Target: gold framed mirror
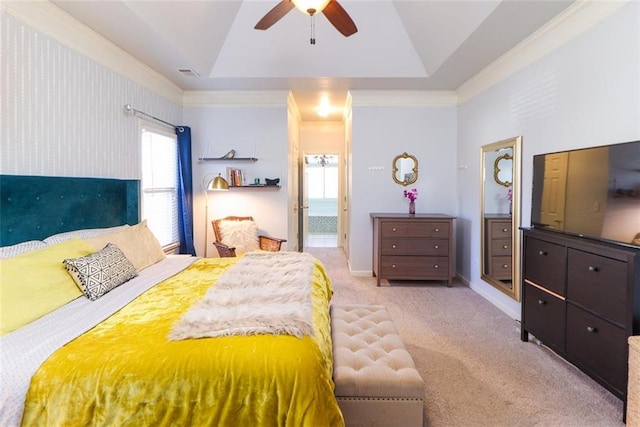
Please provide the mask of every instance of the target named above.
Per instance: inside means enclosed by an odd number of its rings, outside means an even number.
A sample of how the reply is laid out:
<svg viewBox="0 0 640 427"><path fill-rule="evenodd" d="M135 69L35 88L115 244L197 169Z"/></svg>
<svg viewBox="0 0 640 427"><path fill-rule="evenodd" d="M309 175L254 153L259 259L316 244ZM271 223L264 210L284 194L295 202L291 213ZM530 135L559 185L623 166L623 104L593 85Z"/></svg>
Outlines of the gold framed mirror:
<svg viewBox="0 0 640 427"><path fill-rule="evenodd" d="M405 186L415 183L418 178L418 161L416 157L405 152L393 158L392 167L392 177L395 183Z"/></svg>
<svg viewBox="0 0 640 427"><path fill-rule="evenodd" d="M482 146L481 151L481 210L480 214L481 234L481 279L517 301L520 301L520 235L519 231L520 213L521 137L519 136Z"/></svg>
<svg viewBox="0 0 640 427"><path fill-rule="evenodd" d="M494 180L500 185L505 187L509 187L512 185L513 167L513 158L510 153L506 153L502 155L497 157L494 163Z"/></svg>

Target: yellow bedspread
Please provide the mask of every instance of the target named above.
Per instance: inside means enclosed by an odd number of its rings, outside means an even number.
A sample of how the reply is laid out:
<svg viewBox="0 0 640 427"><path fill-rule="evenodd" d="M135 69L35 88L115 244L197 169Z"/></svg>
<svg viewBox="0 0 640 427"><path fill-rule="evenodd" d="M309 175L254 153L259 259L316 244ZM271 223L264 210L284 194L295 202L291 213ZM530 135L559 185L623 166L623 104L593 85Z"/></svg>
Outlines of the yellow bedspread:
<svg viewBox="0 0 640 427"><path fill-rule="evenodd" d="M331 337L328 305L332 294L331 284L321 264L317 261L314 273L314 336L264 335L222 337L169 341L167 337L174 323L200 298L223 271L234 263L235 259L201 259L182 272L154 287L102 323L57 351L41 367L33 378L26 401L23 425L75 426L96 425L123 426L338 426L345 425L333 394Z"/></svg>

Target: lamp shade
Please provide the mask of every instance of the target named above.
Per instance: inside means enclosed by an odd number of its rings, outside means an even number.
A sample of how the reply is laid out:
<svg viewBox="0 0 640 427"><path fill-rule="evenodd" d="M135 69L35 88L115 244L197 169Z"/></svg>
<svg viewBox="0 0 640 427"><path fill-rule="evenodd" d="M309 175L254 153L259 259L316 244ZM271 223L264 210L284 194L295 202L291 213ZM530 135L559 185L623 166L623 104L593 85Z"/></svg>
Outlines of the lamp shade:
<svg viewBox="0 0 640 427"><path fill-rule="evenodd" d="M320 12L326 7L330 0L292 0L295 6L301 11L307 14L312 15L316 13Z"/></svg>
<svg viewBox="0 0 640 427"><path fill-rule="evenodd" d="M207 191L215 191L228 190L229 188L229 184L220 174L210 181L207 187Z"/></svg>

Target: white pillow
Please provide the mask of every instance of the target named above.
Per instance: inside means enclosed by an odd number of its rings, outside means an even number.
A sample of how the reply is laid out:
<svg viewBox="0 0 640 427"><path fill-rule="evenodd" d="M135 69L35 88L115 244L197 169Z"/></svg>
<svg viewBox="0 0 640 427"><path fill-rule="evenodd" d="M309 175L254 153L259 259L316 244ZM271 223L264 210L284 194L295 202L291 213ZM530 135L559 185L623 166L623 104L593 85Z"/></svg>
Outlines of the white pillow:
<svg viewBox="0 0 640 427"><path fill-rule="evenodd" d="M0 247L0 258L2 259L9 258L28 252L40 249L47 247L47 245L44 241L36 240L32 240L9 246Z"/></svg>
<svg viewBox="0 0 640 427"><path fill-rule="evenodd" d="M253 251L259 250L258 228L255 222L247 220L240 221L232 220L222 220L219 224L222 242L226 245L236 248L236 254L241 254Z"/></svg>
<svg viewBox="0 0 640 427"><path fill-rule="evenodd" d="M130 227L126 223L125 225L103 228L86 229L76 230L55 234L44 239L44 242L49 245L51 245L65 241L74 238L78 237L84 239L86 239L98 236L104 234L118 231L125 228Z"/></svg>
<svg viewBox="0 0 640 427"><path fill-rule="evenodd" d="M117 246L131 262L138 272L151 265L163 260L166 256L158 241L147 225L147 221L145 219L140 223L135 225L118 231L90 238L85 240L98 250L102 249L107 243L111 243Z"/></svg>

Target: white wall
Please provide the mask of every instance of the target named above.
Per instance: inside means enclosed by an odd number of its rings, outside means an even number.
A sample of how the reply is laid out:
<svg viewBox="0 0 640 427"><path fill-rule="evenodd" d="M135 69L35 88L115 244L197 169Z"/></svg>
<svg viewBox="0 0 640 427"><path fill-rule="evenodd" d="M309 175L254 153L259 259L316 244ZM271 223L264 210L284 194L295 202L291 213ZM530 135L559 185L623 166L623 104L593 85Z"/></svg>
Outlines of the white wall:
<svg viewBox="0 0 640 427"><path fill-rule="evenodd" d="M0 16L2 30L0 70L1 108L0 140L2 144L0 155L0 173L7 174L118 178L125 179L140 179L140 162L139 119L124 114L123 107L127 104L172 123L181 124L182 107L137 84L33 29L3 12Z"/></svg>
<svg viewBox="0 0 640 427"><path fill-rule="evenodd" d="M370 217L371 212L398 213L408 213L408 199L403 198L403 189L417 188L419 193L416 205L416 213L438 213L457 215L456 180L456 107L392 107L359 105L359 93L353 92L351 159L351 188L349 257L352 274L372 275L372 255L373 223ZM405 188L395 183L391 175L393 158L404 152L417 156L419 175L417 183ZM384 103L385 99L381 97L378 102Z"/></svg>
<svg viewBox="0 0 640 427"><path fill-rule="evenodd" d="M214 239L211 220L227 216L253 216L261 232L267 235L289 239L288 244L293 244L293 238L288 238L288 182L287 177L288 139L286 92L281 106L202 106L184 107L184 123L192 128L193 177L194 193L194 231L196 252L200 257L205 251L204 237L207 233L207 256L218 256L212 245ZM265 178L280 178L281 189L277 190L245 189L236 189L225 192L209 192L207 196L209 204L208 218L205 218L205 194L202 188L202 180L204 176L212 177L221 172L224 177L227 166L244 170L248 178L259 177L263 183ZM197 161L201 157L221 157L232 149L236 149L236 157L258 157L258 162L223 162L213 161L207 162Z"/></svg>
<svg viewBox="0 0 640 427"><path fill-rule="evenodd" d="M576 39L460 106L458 110L458 163L468 165L468 169L458 170L457 188L459 212L457 251L458 273L469 280L471 287L514 317L519 319L520 305L480 280L480 235L479 158L480 146L522 134L522 224L530 224L532 156L536 154L640 139L640 4L633 1Z"/></svg>
<svg viewBox="0 0 640 427"><path fill-rule="evenodd" d="M305 152L310 154L327 153L335 153L344 154L344 123L335 121L331 122L313 121L307 121L300 124L300 149Z"/></svg>

